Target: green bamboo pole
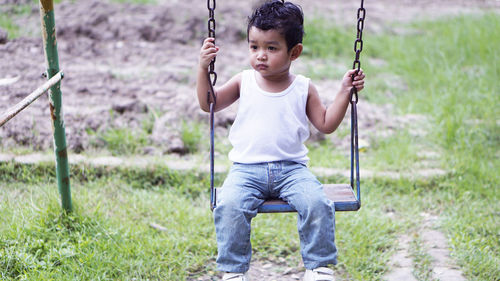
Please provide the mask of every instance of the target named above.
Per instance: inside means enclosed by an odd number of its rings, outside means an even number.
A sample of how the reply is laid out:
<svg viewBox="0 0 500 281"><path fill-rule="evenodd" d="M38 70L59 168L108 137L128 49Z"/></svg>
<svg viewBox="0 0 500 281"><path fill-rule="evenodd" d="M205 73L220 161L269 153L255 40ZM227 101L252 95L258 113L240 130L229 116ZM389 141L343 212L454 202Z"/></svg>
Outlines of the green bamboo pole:
<svg viewBox="0 0 500 281"><path fill-rule="evenodd" d="M65 211L72 212L71 193L70 189L69 170L65 132L65 126L62 111L62 95L59 83L50 88L49 95L49 104L53 126L54 148L56 159L56 173L59 192L61 196L62 206ZM40 0L40 12L42 28L42 34L47 65L47 78L49 79L59 72L59 66L56 35L53 0Z"/></svg>

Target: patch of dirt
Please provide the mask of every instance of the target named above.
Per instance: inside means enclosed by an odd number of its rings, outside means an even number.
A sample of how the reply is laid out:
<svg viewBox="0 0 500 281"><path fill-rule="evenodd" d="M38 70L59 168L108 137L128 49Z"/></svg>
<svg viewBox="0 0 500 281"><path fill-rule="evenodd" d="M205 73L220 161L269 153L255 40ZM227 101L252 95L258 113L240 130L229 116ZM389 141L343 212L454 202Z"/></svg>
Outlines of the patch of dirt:
<svg viewBox="0 0 500 281"><path fill-rule="evenodd" d="M119 128L138 128L151 113L158 116L156 120L164 121L162 126L155 126L151 139L163 152L169 152L169 144L179 137L180 120L205 120L206 115L199 110L194 90L196 64L200 43L206 31L206 5L199 5L192 1L169 1L156 6L121 4L94 0L90 1L64 1L55 8L60 66L66 75L62 83L64 117L69 148L78 152L89 148L89 131L103 131L110 127ZM0 46L0 78L21 77L15 83L3 83L0 89L5 94L1 96L0 111L4 111L43 83L41 75L45 68L45 62L41 38L18 38ZM23 112L3 126L0 135L4 146L23 145L44 149L52 144L48 97L44 96ZM220 17L227 15L217 24L218 32L228 46L243 43L241 32L243 26L239 19L244 18L243 13L250 8L244 3L219 8ZM227 79L230 73L224 74L225 64L231 65L230 61L244 61L242 53L233 55L228 52L218 65L220 80ZM38 15L33 12L32 17L38 20Z"/></svg>
<svg viewBox="0 0 500 281"><path fill-rule="evenodd" d="M459 268L450 256L450 247L447 241L447 239L444 233L438 230L436 225L438 220L438 217L434 215L426 213L420 214L424 217L423 230L420 234L420 236L424 244L426 250L432 259L432 276L435 280L448 281L465 281L466 279Z"/></svg>
<svg viewBox="0 0 500 281"><path fill-rule="evenodd" d="M397 281L401 280L410 281L414 281L418 280L413 276L413 260L410 256L409 251L411 238L407 235L400 235L398 242L398 248L395 254L391 257L390 264L391 269L389 273L385 275L383 279L387 281Z"/></svg>
<svg viewBox="0 0 500 281"><path fill-rule="evenodd" d="M431 257L431 280L454 281L462 281L466 280L461 271L450 256L450 248L444 233L439 230L437 225L439 217L435 215L427 213L421 213L422 221L415 231L414 236L421 238L423 250ZM410 280L417 280L413 274L415 265L412 257L410 253L410 245L412 238L407 234L402 234L398 240L398 248L396 252L392 257L389 264L390 268L389 272L383 276L383 280L389 281ZM394 216L391 212L390 217Z"/></svg>
<svg viewBox="0 0 500 281"><path fill-rule="evenodd" d="M303 269L301 265L300 267L287 265L284 259L277 261L271 261L267 260L255 261L252 262L248 273L250 280L261 281L287 281L302 280L304 273L305 269ZM211 274L207 274L200 277L192 278L187 279L190 281L214 281L222 279L223 273L219 272L212 272Z"/></svg>

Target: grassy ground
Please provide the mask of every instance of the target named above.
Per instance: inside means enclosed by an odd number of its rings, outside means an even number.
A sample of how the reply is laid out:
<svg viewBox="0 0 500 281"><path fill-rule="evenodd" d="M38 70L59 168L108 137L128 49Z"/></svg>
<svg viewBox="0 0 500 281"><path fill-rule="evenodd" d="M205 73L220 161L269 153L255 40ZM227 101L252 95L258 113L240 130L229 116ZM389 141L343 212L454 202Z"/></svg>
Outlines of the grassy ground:
<svg viewBox="0 0 500 281"><path fill-rule="evenodd" d="M26 5L21 4L17 5L6 5L0 8L0 28L7 32L9 41L22 35L28 35L23 33L23 29L19 25L15 23L14 19L16 18L25 17L29 16L31 12L31 5Z"/></svg>
<svg viewBox="0 0 500 281"><path fill-rule="evenodd" d="M480 16L466 16L408 25L404 36L366 34L363 57L382 59L384 64L364 63L363 67L370 76L364 97L374 103L394 103L401 114L412 113L426 115L430 124L428 133L414 138L405 130L384 139L378 139L361 157L363 166L400 171L411 171L419 160L416 151L427 149L440 152L440 165L449 172L446 176L428 179L362 179L363 207L359 212L337 214L337 245L339 249L339 264L337 268L341 280L378 280L388 270L387 263L396 246L396 237L403 232L413 234L412 253L417 264L416 274L420 280L427 280L428 257L419 252L418 226L422 221L421 213L431 213L440 217L439 224L449 239L452 254L469 280L497 280L500 275L500 253L499 157L499 66L500 20L498 15L488 14ZM72 189L75 211L69 215L61 214L52 163L31 166L11 163L0 163L0 280L182 280L213 271L216 251L214 232L207 196L208 179L206 174L173 172L162 166L154 166L143 169L72 166ZM295 214L260 215L255 219L252 241L256 258L283 258L292 266L297 265L300 259ZM311 23L308 33L306 57L331 59L330 54L321 47L334 42L347 47L334 55L349 64L352 43L344 30L338 30L321 21ZM329 161L329 154L344 154L324 144L311 146L312 163L345 164L340 156ZM405 85L392 85L384 80L387 73L399 76ZM112 143L128 132L114 131L102 135ZM122 148L113 146L112 151L119 154L121 149L135 149L139 139ZM151 222L166 227L164 232L151 227ZM322 178L323 181L336 182L339 178ZM224 175L219 175L216 182L221 183ZM186 133L189 140L196 138Z"/></svg>
<svg viewBox="0 0 500 281"><path fill-rule="evenodd" d="M381 38L381 44L372 53L390 61L387 69L403 77L408 86L408 91L399 92L396 96L396 103L403 112L414 112L431 116L434 130L428 137L443 150L443 166L451 172L447 179L437 183L435 188L429 191L432 196L433 212L438 212L443 218L442 225L449 237L454 256L471 279L486 280L496 280L500 275L500 260L498 254L500 247L500 227L499 220L500 208L498 204L500 179L498 173L500 167L498 150L500 143L499 125L500 83L498 79L500 75L500 53L495 46L500 42L500 22L498 15L488 14L483 16L469 17L458 17L441 22L416 24L410 27L420 32L401 38L389 37Z"/></svg>

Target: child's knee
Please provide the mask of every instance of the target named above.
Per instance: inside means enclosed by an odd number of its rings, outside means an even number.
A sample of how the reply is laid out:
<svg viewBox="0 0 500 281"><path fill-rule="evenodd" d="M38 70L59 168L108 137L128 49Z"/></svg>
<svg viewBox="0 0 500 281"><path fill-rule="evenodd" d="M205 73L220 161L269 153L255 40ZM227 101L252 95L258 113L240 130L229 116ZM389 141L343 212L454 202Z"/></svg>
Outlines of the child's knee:
<svg viewBox="0 0 500 281"><path fill-rule="evenodd" d="M223 194L217 201L217 205L216 209L223 212L225 216L234 216L242 214L247 215L253 211L255 203L252 197L248 197L232 192L227 194Z"/></svg>
<svg viewBox="0 0 500 281"><path fill-rule="evenodd" d="M334 207L334 202L333 202L328 199L322 193L318 193L316 194L312 194L308 195L306 199L304 201L304 207L303 205L304 210L308 215L315 216L323 216L328 215L334 212L335 208Z"/></svg>

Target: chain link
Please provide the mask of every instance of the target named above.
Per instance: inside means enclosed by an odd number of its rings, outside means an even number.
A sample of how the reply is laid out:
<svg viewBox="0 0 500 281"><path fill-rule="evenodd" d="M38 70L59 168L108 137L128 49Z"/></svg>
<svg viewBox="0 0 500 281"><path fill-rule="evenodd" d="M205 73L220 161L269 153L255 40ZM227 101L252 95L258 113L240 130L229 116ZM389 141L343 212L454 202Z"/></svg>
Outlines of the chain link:
<svg viewBox="0 0 500 281"><path fill-rule="evenodd" d="M216 23L215 18L216 0L207 0L207 6L209 13L209 18L207 23L208 27L208 37L214 38L214 45L215 43L216 34L215 36ZM216 84L217 78L217 74L215 71L215 63L216 59L214 58L211 62L209 66L209 75L212 87Z"/></svg>
<svg viewBox="0 0 500 281"><path fill-rule="evenodd" d="M354 47L355 57L353 64L353 69L356 69L355 73L350 76L353 82L354 78L360 70L361 66L360 55L363 49L363 42L362 37L363 33L364 23L366 12L365 8L363 7L364 3L364 0L361 0L361 5L357 12L357 32L356 39L354 43ZM358 96L356 87L351 87L351 103L358 103Z"/></svg>

